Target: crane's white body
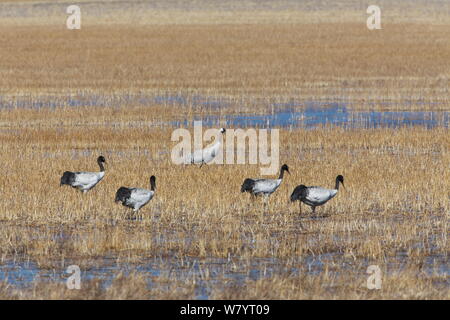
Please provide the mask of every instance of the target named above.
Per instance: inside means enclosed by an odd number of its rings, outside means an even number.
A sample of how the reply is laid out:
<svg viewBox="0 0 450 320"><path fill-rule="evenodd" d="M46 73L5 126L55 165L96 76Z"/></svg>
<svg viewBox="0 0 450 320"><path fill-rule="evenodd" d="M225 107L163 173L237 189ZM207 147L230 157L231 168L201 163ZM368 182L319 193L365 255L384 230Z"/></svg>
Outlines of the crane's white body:
<svg viewBox="0 0 450 320"><path fill-rule="evenodd" d="M81 191L85 193L91 189L102 180L105 175L105 170L103 164L107 162L103 156L99 156L97 159L97 162L100 168L100 172L77 172L65 171L62 176L60 180L60 186L64 185L68 185Z"/></svg>
<svg viewBox="0 0 450 320"><path fill-rule="evenodd" d="M131 193L129 198L125 200L125 205L129 206L127 207L132 207L134 212L136 212L142 207L145 205L154 197L155 191L150 190L141 188L130 188Z"/></svg>
<svg viewBox="0 0 450 320"><path fill-rule="evenodd" d="M219 141L208 147L201 150L197 150L190 154L185 157L184 162L186 164L206 164L211 162L217 155L221 150L222 143Z"/></svg>
<svg viewBox="0 0 450 320"><path fill-rule="evenodd" d="M261 194L267 196L271 195L272 193L276 191L281 184L282 180L283 179L255 179L254 185L252 189L252 193L255 195L259 195Z"/></svg>
<svg viewBox="0 0 450 320"><path fill-rule="evenodd" d="M335 189L326 189L326 188L311 186L313 187L309 187L305 190L307 190L306 196L302 201L306 204L312 206L319 206L324 204L330 200L334 197L335 197L339 190Z"/></svg>
<svg viewBox="0 0 450 320"><path fill-rule="evenodd" d="M103 172L75 172L74 175L75 179L71 186L80 190L83 192L87 192L91 189L102 180L105 174L104 170Z"/></svg>
<svg viewBox="0 0 450 320"><path fill-rule="evenodd" d="M335 188L331 189L316 186L312 186L308 187L302 184L297 186L292 193L290 198L292 202L298 200L312 207L313 214L315 212L315 208L324 204L336 196L339 190L339 184L341 183L344 188L344 177L341 175L337 175L335 182ZM300 214L301 212L301 203L300 206Z"/></svg>
<svg viewBox="0 0 450 320"><path fill-rule="evenodd" d="M245 179L241 187L241 192L247 192L254 196L263 195L265 199L264 202L264 206L266 207L269 196L275 192L279 187L283 181L284 171L287 171L290 175L288 166L284 163L280 170L280 173L278 179L253 179L249 178Z"/></svg>
<svg viewBox="0 0 450 320"><path fill-rule="evenodd" d="M151 175L150 180L150 185L151 189L121 187L117 190L115 198L115 202L122 202L122 205L133 209L134 213L138 211L145 205L154 197L156 188L156 177Z"/></svg>

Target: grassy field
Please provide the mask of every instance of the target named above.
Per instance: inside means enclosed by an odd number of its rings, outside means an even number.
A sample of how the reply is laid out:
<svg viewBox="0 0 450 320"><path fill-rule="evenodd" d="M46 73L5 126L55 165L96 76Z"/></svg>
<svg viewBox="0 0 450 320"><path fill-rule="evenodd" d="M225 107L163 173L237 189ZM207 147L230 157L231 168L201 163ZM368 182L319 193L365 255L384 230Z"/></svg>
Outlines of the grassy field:
<svg viewBox="0 0 450 320"><path fill-rule="evenodd" d="M160 96L164 94L182 94L188 97L203 96L228 99L239 112L258 112L269 102L288 102L293 100L346 101L355 109L389 109L448 110L449 103L450 45L448 30L449 23L435 24L434 15L421 15L429 20L422 21L417 14L409 20L392 19L392 14L402 8L387 6L383 13L383 30L369 31L364 21L368 16L360 3L348 1L344 9L331 6L345 17L349 7L358 8L361 16L340 22L330 21L323 16L323 21L314 23L309 20L284 20L278 10L271 9L268 22L250 23L244 19L220 23L208 23L207 14L192 3L193 9L177 15L182 22L162 16L166 24L154 24L120 23L118 16L107 24L84 19L81 30L66 30L65 16L58 15L43 4L34 9L49 12L45 19L48 23L41 25L20 17L13 20L23 23L18 25L9 23L7 18L1 19L0 45L2 56L2 67L0 71L0 92L5 100L14 101L24 95L38 101L49 95L66 96L77 93L101 95L106 97L136 93ZM128 9L123 12L117 9L125 5L120 2L105 2L103 12L111 6L112 12L123 17L132 11L132 0ZM324 15L323 10L294 9L290 10L292 17L305 12L318 15ZM203 14L204 20L183 22L183 17L191 12ZM238 5L236 11L256 14L265 8L248 12ZM227 7L220 12L228 12L232 18L237 15ZM412 6L404 12L415 12L422 7ZM153 13L155 8L149 8L142 13ZM85 9L87 16L95 11ZM106 3L116 3L117 8ZM427 6L428 10L439 7ZM89 6L99 7L95 2ZM230 1L227 6L237 3Z"/></svg>
<svg viewBox="0 0 450 320"><path fill-rule="evenodd" d="M422 12L425 1L382 2L387 11L382 30L368 31L365 25L365 4L359 1L345 1L339 6L314 1L283 1L271 2L233 1L217 2L194 1L188 5L180 1L154 2L154 7L142 8L142 2L112 1L86 3L88 9L81 30L68 31L58 8L65 8L65 1L0 2L0 107L0 275L9 276L0 280L0 298L177 299L183 298L238 299L449 299L448 239L450 204L450 135L446 126L361 129L328 125L312 128L280 128L280 164L287 163L292 171L270 200L268 210L264 210L262 201L253 201L239 190L244 178L260 176L258 165L175 166L171 161L171 133L182 123L209 115L217 115L225 127L227 115L277 113L277 106L295 102L300 111L308 101L341 102L353 110L403 110L449 112L450 56L449 24L441 1L434 1ZM337 174L344 174L346 187L333 200L316 210L320 217L314 219L305 205L300 216L298 204L287 201L296 184L332 187ZM115 191L121 186L148 187L149 176L156 175L157 194L136 219L127 219L129 211L114 202ZM95 160L100 153L106 157L106 177L86 195L58 184L64 170L98 170ZM78 264L82 271L82 290L67 290L65 282L67 265ZM382 290L367 290L367 266L378 265L382 271ZM217 106L194 104L200 97L222 102ZM142 13L134 24L136 12Z"/></svg>
<svg viewBox="0 0 450 320"><path fill-rule="evenodd" d="M77 264L86 271L100 264L105 256L119 264L145 265L150 258L164 271L165 260L175 257L179 263L173 283L164 272L152 282L169 281L171 286L180 286L169 297L195 297L194 290L199 281L220 278L220 274L189 273L189 259L219 259L227 272L245 273L252 269L250 262L265 258L270 260L271 275L243 283L226 279L210 288L209 297L236 298L318 298L323 297L358 298L448 298L448 278L445 271L448 251L449 176L448 165L450 161L448 128L429 129L417 128L360 130L325 127L314 130L281 130L280 161L288 163L292 172L270 201L268 211L264 211L261 201L252 202L248 196L240 193L240 185L245 177L259 176L258 166L245 165L219 165L201 168L172 165L170 158L172 128L162 127L149 108L138 110L85 109L46 111L17 110L5 112L9 117L27 119L26 124L45 116L45 122L37 120L32 126L11 125L1 131L1 185L3 200L0 205L1 235L1 258L30 259L42 270L63 270L70 264ZM344 174L346 186L333 201L318 209L320 219L311 219L309 207L300 217L298 205L291 205L287 199L297 184L332 186L336 174ZM153 174L157 176L157 196L142 211L142 220L126 220L126 209L113 202L115 190L122 185L147 187L148 177ZM97 187L85 195L66 187L59 187L59 178L64 170L96 170L95 159L101 153L107 158L106 177ZM386 288L375 293L364 288L365 270L369 264L379 265L386 274ZM50 297L70 297L75 295L60 284L61 290L49 290ZM157 286L143 296L160 298L169 295ZM143 277L137 273L131 282L119 280L120 291ZM322 261L317 274L307 268L318 266L309 259ZM93 286L93 297L110 297L108 293L97 293ZM39 288L32 297L48 296Z"/></svg>

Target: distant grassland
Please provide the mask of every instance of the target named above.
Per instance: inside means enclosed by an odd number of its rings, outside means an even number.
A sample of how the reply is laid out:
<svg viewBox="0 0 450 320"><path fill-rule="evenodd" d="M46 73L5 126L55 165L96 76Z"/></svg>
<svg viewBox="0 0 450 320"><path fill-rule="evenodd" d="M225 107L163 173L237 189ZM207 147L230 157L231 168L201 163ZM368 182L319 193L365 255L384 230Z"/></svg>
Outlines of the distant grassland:
<svg viewBox="0 0 450 320"><path fill-rule="evenodd" d="M244 104L256 101L286 102L293 100L321 100L350 102L353 108L449 110L450 60L450 46L449 23L433 23L434 19L424 11L419 17L431 17L426 21L418 19L392 19L391 11L415 12L423 7L424 2L403 1L394 6L391 2L382 3L382 30L371 31L366 28L366 6L363 2L345 1L340 7L324 1L313 5L307 1L254 2L248 1L213 2L195 1L189 4L175 1L164 3L157 2L142 9L143 14L176 8L180 22L162 14L158 17L166 23L137 23L135 19L124 23L120 18L140 6L144 6L143 2L89 2L81 30L71 31L65 28L65 4L59 9L51 11L45 1L31 11L41 10L52 16L61 11L58 20L46 19L53 23L40 24L16 16L16 25L10 24L6 18L1 19L0 50L2 61L0 72L0 93L6 99L13 100L22 95L31 95L38 100L47 94L66 95L75 92L88 94L119 95L138 92L153 95L180 93L189 97L197 95L229 99ZM320 23L309 20L285 20L279 11L291 7L290 15L315 14L323 18ZM245 19L232 20L241 13L258 15L259 10L268 10L270 19L264 22L252 23ZM360 16L342 21L327 20L326 7L333 11L335 16L344 16L349 8L358 8ZM89 20L95 7L100 13L112 11L112 18L103 23L101 19ZM214 22L208 20L208 11L215 6L217 11L230 18ZM427 5L427 9L445 13L438 0ZM204 20L183 20L188 14L199 14ZM410 9L402 11L403 5L410 5Z"/></svg>
<svg viewBox="0 0 450 320"><path fill-rule="evenodd" d="M343 22L356 22L365 23L367 16L366 11L368 6L375 4L364 0L343 0L339 1L321 0L183 0L154 0L150 1L132 0L80 0L75 3L81 7L85 24L92 25L130 24L134 25L213 24L268 24ZM52 0L5 1L0 0L1 8L0 16L3 24L14 24L53 25L61 23L66 8L74 3L69 0ZM376 3L382 10L383 21L389 23L410 22L415 23L419 22L431 24L445 24L449 22L449 7L446 0L402 0L398 1L378 0Z"/></svg>

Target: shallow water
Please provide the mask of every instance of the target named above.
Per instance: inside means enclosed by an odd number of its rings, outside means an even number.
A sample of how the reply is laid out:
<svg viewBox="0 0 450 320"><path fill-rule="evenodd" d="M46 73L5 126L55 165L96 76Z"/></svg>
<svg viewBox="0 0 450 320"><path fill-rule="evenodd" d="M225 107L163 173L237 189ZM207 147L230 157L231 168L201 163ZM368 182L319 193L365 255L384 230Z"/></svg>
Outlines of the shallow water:
<svg viewBox="0 0 450 320"><path fill-rule="evenodd" d="M126 94L119 95L77 94L77 95L58 97L47 96L38 99L27 96L16 98L12 101L0 96L0 109L23 108L30 108L34 109L45 108L74 107L110 107L115 108L133 106L149 107L156 105L201 108L206 116L170 122L173 127L189 127L193 120L202 120L204 126L227 126L244 128L249 127L270 128L274 127L295 128L314 128L329 125L350 128L368 128L389 127L394 128L406 126L419 126L428 128L443 127L449 128L450 111L417 111L418 107L426 104L421 101L414 101L405 102L404 111L379 111L375 110L363 111L355 110L350 103L342 102L294 101L283 103L262 103L254 101L246 102L232 101L225 99L195 95L188 96L184 95L160 95L152 96L148 95ZM230 106L247 107L257 104L265 110L272 110L263 114L244 114L208 115L208 110L228 109ZM415 111L407 111L413 104Z"/></svg>
<svg viewBox="0 0 450 320"><path fill-rule="evenodd" d="M383 127L394 128L409 126L419 126L428 128L443 127L449 127L450 112L400 111L401 112L383 111L353 111L343 106L321 107L319 103L308 102L309 106L302 110L298 111L294 109L284 109L270 114L258 115L227 115L223 117L215 116L206 116L202 118L199 117L193 120L202 120L204 126L219 126L224 121L227 126L243 128L249 127L268 128L278 127L291 128L315 128L327 125L349 128L366 128L366 129ZM189 126L191 121L186 120L172 123L176 126Z"/></svg>
<svg viewBox="0 0 450 320"><path fill-rule="evenodd" d="M155 282L155 277L169 279L172 284L177 281L195 283L195 299L210 299L213 289L225 290L229 287L243 287L246 282L278 276L283 277L296 277L304 275L321 276L326 272L331 277L338 277L345 273L352 273L357 278L365 279L367 267L373 264L382 263L381 268L389 274L401 272L411 264L416 265L415 259L408 256L407 251L399 250L393 255L387 255L381 261L363 257L354 257L346 255L340 250L333 249L326 252L281 258L272 256L262 257L250 256L246 259L236 255L230 255L226 258L218 257L209 257L203 258L177 255L168 251L149 257L144 254L135 256L135 260L128 260L126 256L119 258L113 255L85 259L68 257L63 260L45 261L45 265L40 265L26 255L4 256L0 262L0 283L7 283L13 288L23 289L30 288L37 282L55 282L64 283L69 276L66 272L68 265L80 265L81 273L81 281L100 280L103 289L108 287L119 273L126 275L137 273L143 275L147 281L148 287L167 291L172 289L164 282ZM450 267L447 256L435 244L441 241L445 235L425 235L410 243L411 248L424 248L423 237L426 237L429 254L424 257L421 273L424 277L440 275L445 279L435 284L437 289L450 289ZM242 246L251 252L259 246L268 245L275 248L280 244L277 234L272 234L270 238L256 239L250 234L241 234ZM169 232L155 234L153 240L156 248L161 243L174 242L184 242L188 245L195 244L196 238L191 234L181 238L177 235L173 235ZM83 234L70 235L57 226L47 237L57 243L62 242L79 241ZM316 247L321 237L313 236L306 239L311 247ZM327 216L316 218L308 217L298 218L298 222L310 220L319 223ZM333 239L338 244L345 240L340 234L334 234ZM398 221L399 217L394 216L389 219ZM38 239L43 239L39 233L35 233ZM104 223L115 223L114 219ZM394 223L388 219L385 223Z"/></svg>
<svg viewBox="0 0 450 320"><path fill-rule="evenodd" d="M311 255L301 258L293 258L287 266L282 262L287 262L276 258L254 258L249 260L214 258L199 258L185 257L181 260L176 257L159 257L146 259L138 264L120 262L112 258L99 258L94 265L85 270L81 269L81 286L86 280L101 279L103 288L108 287L119 273L126 275L135 272L145 275L149 287L162 285L153 283L152 278L164 275L173 281L187 281L195 279L196 285L195 289L196 299L209 299L211 292L211 285L219 283L224 286L237 285L243 286L245 281L271 277L275 275L294 276L300 276L300 274L319 275L325 271L327 265L333 264L339 267L339 271L327 270L330 276L337 276L341 272L354 272L364 275L368 265L373 264L369 261L362 261L365 266L363 270L354 270L358 263L337 253L323 253L325 254ZM69 260L65 260L65 266L58 269L42 269L35 263L31 261L10 261L0 263L0 282L6 282L16 288L26 288L32 286L35 281L52 282L54 281L64 283L69 275L64 270L73 263ZM426 275L441 274L450 276L450 270L443 255L427 257L427 262L423 269ZM407 256L400 254L387 260L385 265L390 272L400 272L408 264ZM450 282L438 284L449 288Z"/></svg>
<svg viewBox="0 0 450 320"><path fill-rule="evenodd" d="M133 272L143 274L147 279L148 286L153 286L152 277L166 276L173 281L183 281L195 279L196 283L196 299L208 299L210 294L208 284L225 280L241 284L248 279L256 280L262 277L270 277L275 273L281 271L277 259L254 259L250 261L242 261L217 258L202 259L185 257L181 260L174 257L159 257L147 259L138 264L116 262L116 259L101 258L96 261L97 266L91 267L87 270L81 269L81 282L96 279L102 280L104 288L110 285L115 277L120 273L127 275ZM73 263L67 260L64 268L50 270L41 268L35 263L31 261L9 261L0 263L0 282L6 282L16 288L26 288L32 286L35 281L54 282L65 282L69 274L65 273L65 269ZM292 268L291 272L295 273L296 269Z"/></svg>
<svg viewBox="0 0 450 320"><path fill-rule="evenodd" d="M81 286L86 281L97 279L102 281L102 288L108 287L119 273L126 275L137 273L145 276L149 288L154 287L163 290L171 290L165 283L155 283L154 278L170 279L171 283L178 281L191 283L195 279L195 299L210 299L213 287L225 289L230 286L237 287L244 286L247 281L269 278L276 276L287 277L297 277L303 275L320 276L326 272L332 277L337 277L344 273L352 273L358 278L365 279L367 266L381 262L369 258L361 257L355 259L338 251L334 251L283 258L271 257L257 257L243 258L231 255L227 258L213 257L202 258L170 254L158 255L153 257L137 256L138 260L129 261L125 258L118 258L114 256L95 257L84 260L67 258L62 261L47 261L46 264L52 267L38 265L35 261L31 260L25 255L21 255L5 257L0 262L0 282L6 282L13 288L23 289L32 287L37 281L44 282L55 282L64 283L69 275L65 271L69 265L75 265L80 264L81 274ZM429 237L428 246L431 250L430 254L424 258L421 274L425 276L440 275L447 279L435 284L437 288L450 288L450 267L447 256L441 253L434 243L439 240L435 235ZM411 264L415 265L417 261L407 255L407 251L400 251L393 255L384 257L381 267L383 272L392 273L401 272ZM260 241L270 241L272 246L277 246L277 239L276 234L273 238L256 240L250 236L242 234L242 245L251 250L260 245ZM188 236L184 239L174 238L166 234L158 234L154 239L155 243L171 241L196 241ZM50 237L56 241L73 241L72 234L70 238L63 232L56 230ZM307 239L313 248L320 238L311 237ZM411 247L423 248L423 242L411 242ZM343 240L337 233L334 237L337 244Z"/></svg>

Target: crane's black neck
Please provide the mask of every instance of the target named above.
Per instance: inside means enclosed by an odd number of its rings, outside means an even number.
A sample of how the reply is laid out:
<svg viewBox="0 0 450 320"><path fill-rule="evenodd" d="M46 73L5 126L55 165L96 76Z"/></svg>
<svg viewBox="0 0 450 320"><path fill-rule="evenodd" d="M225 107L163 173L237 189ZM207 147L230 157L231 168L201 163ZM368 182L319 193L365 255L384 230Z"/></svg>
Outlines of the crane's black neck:
<svg viewBox="0 0 450 320"><path fill-rule="evenodd" d="M283 179L284 175L284 173L285 169L283 168L281 168L279 176L278 180L279 179Z"/></svg>
<svg viewBox="0 0 450 320"><path fill-rule="evenodd" d="M104 166L102 161L99 160L97 161L100 168L100 172L104 172L105 170Z"/></svg>
<svg viewBox="0 0 450 320"><path fill-rule="evenodd" d="M340 182L339 178L337 176L335 183L335 190L339 190L339 186Z"/></svg>
<svg viewBox="0 0 450 320"><path fill-rule="evenodd" d="M150 184L152 192L153 191L155 191L156 187L156 183L155 179L156 180L154 176L153 175L150 179Z"/></svg>

